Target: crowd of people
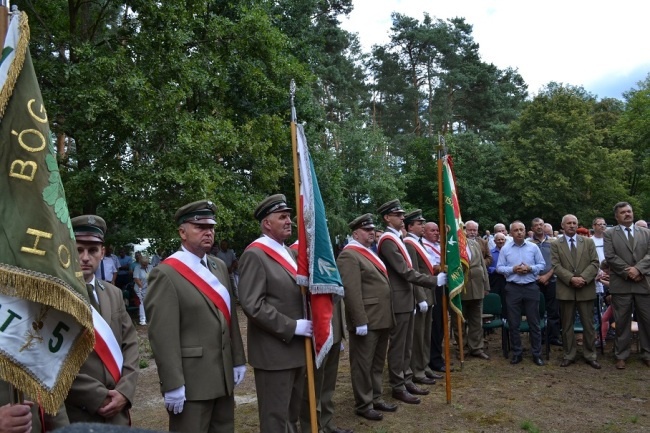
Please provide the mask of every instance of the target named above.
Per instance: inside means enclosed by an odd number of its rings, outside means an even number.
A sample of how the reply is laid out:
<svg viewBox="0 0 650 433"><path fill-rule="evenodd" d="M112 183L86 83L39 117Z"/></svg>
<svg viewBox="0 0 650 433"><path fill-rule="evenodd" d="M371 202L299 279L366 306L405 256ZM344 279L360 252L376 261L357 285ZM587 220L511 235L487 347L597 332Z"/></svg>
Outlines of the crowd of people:
<svg viewBox="0 0 650 433"><path fill-rule="evenodd" d="M616 225L608 229L604 218L593 219L591 231L580 226L575 215L564 215L560 234L538 217L532 220L529 233L522 221L496 225L493 233L480 237L476 221L465 222L467 263L464 289L461 296L464 322L458 327L454 312L441 309L447 277L440 260L440 232L437 223L425 220L420 209L405 212L397 198L381 205L374 214L362 214L349 223L350 237L336 259L345 291L344 299L335 299L333 320L334 346L315 375L318 432L352 432L335 425L333 399L338 373L340 345L347 328L354 413L370 421L382 421L385 412L396 412L401 404L418 404L447 369L443 353L443 322L450 321L457 350L487 362L482 323L484 295L496 292L503 300L502 316L510 323L511 364L521 363L524 349L518 329L523 315L527 319L533 363L543 367L542 341L563 347L562 368L578 361L579 345L573 328L577 316L583 327L582 357L589 366L600 370L596 347L606 344L606 326L615 321L614 353L616 369L624 369L630 354L632 320L638 324L641 361L650 368L650 232L640 220L635 224L631 204L622 202L613 207ZM77 421L129 425L138 372L138 342L120 289L132 281L141 303L138 323L146 325L172 432L234 432L234 388L244 380L247 363L253 368L261 432L310 432L312 427L306 392L304 340L313 336L313 323L305 314L303 295L297 283L296 250L284 244L292 235L291 210L284 195L275 194L260 201L253 214L261 233L238 258L225 240L217 247L214 239L216 206L207 199L187 204L174 213L181 248L161 262L141 255L136 262L122 250L117 258L104 244L107 223L96 214L72 218L79 257L97 330L113 349L93 352L83 366L57 416L40 416L37 403L0 406L0 433L40 431L41 423L49 429ZM236 314L235 291L247 320L247 346L245 350ZM602 299L609 304L600 329L594 326L594 305L599 313ZM383 396L383 374L386 363L392 401ZM541 334L541 322L546 323L549 331Z"/></svg>

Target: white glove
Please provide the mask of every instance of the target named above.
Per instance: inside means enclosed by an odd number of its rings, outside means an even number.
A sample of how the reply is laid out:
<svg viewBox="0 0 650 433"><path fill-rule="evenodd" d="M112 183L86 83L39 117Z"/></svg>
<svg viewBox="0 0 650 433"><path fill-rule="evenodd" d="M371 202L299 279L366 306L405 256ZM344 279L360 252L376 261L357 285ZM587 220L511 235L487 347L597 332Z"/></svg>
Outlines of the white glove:
<svg viewBox="0 0 650 433"><path fill-rule="evenodd" d="M421 301L423 302L419 302L418 305L420 312L423 313L427 311L428 310L428 306L426 301Z"/></svg>
<svg viewBox="0 0 650 433"><path fill-rule="evenodd" d="M368 334L368 328L367 323L366 325L358 326L356 328L356 335L360 336L364 336Z"/></svg>
<svg viewBox="0 0 650 433"><path fill-rule="evenodd" d="M246 366L244 365L239 365L241 366L236 366L233 368L234 372L234 382L235 386L240 384L243 380L245 375L246 370Z"/></svg>
<svg viewBox="0 0 650 433"><path fill-rule="evenodd" d="M444 272L440 272L437 276L437 285L439 286L443 286L447 284L447 274Z"/></svg>
<svg viewBox="0 0 650 433"><path fill-rule="evenodd" d="M185 398L185 385L170 391L164 392L164 402L166 409L170 412L177 414L181 413L183 409Z"/></svg>
<svg viewBox="0 0 650 433"><path fill-rule="evenodd" d="M313 334L313 328L312 321L304 319L299 319L298 321L297 319L296 329L294 334L303 336L307 337L311 337Z"/></svg>

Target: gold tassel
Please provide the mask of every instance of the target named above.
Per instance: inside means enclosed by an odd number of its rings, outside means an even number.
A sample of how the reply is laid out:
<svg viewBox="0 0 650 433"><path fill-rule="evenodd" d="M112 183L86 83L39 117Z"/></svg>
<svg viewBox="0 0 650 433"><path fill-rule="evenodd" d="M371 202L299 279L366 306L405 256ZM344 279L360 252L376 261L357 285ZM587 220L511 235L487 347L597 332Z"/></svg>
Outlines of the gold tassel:
<svg viewBox="0 0 650 433"><path fill-rule="evenodd" d="M7 78L2 89L0 91L0 120L4 117L5 111L14 89L17 80L22 70L30 38L30 34L27 15L23 12L20 13L19 33L20 35L17 46L15 48L16 54L8 71Z"/></svg>

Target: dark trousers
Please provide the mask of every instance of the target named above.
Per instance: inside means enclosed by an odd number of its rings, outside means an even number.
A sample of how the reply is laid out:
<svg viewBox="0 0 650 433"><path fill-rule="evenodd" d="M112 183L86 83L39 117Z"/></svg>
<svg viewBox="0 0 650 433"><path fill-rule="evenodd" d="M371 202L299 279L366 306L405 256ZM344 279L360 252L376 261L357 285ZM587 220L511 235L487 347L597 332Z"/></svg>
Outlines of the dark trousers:
<svg viewBox="0 0 650 433"><path fill-rule="evenodd" d="M286 370L270 370L254 369L254 374L258 400L258 409L261 433L275 433L279 432L294 433L299 433L299 419L302 403L302 397L304 386L306 367L300 367Z"/></svg>
<svg viewBox="0 0 650 433"><path fill-rule="evenodd" d="M533 356L541 356L541 332L539 322L539 289L537 283L532 283L524 285L519 285L508 282L505 287L506 295L506 301L510 326L510 338L513 355L520 356L522 352L521 335L519 331L521 320L522 312L526 315L530 331L531 352Z"/></svg>
<svg viewBox="0 0 650 433"><path fill-rule="evenodd" d="M432 308L432 323L431 342L429 367L434 370L439 370L446 365L443 355L443 344L444 340L443 325L443 318L446 318L446 311L443 315L442 304L442 293L443 287L439 286L435 288L435 304Z"/></svg>
<svg viewBox="0 0 650 433"><path fill-rule="evenodd" d="M539 284L539 289L545 298L545 303L548 331L548 336L551 341L560 339L561 331L561 325L558 301L556 297L556 281L549 282L545 285Z"/></svg>

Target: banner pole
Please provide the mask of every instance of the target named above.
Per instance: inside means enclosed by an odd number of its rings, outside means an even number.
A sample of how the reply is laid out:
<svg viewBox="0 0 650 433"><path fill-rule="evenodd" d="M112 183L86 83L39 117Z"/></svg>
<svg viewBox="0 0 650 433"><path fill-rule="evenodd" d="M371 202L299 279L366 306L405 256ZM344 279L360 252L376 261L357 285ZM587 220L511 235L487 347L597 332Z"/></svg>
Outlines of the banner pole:
<svg viewBox="0 0 650 433"><path fill-rule="evenodd" d="M296 124L297 118L294 103L294 99L296 87L294 79L290 83L291 107L291 134L294 178L294 184L297 215L296 221L298 225L302 223L302 205L300 199L299 169L297 151L297 137ZM311 338L305 338L305 351L309 406L311 431L313 433L318 433L318 424L316 408L313 351ZM305 317L312 318L307 315L309 311L307 297L307 288L301 285L300 287L304 305ZM300 228L298 227L298 233Z"/></svg>
<svg viewBox="0 0 650 433"><path fill-rule="evenodd" d="M442 272L447 272L446 265L446 224L444 210L443 178L442 173L443 164L442 160L443 156L443 147L440 138L437 148L438 189L439 221L440 258L441 260L440 267ZM448 295L446 286L442 286L442 303L444 346L445 362L445 373L446 399L447 405L451 403L451 376L450 351L448 301Z"/></svg>

